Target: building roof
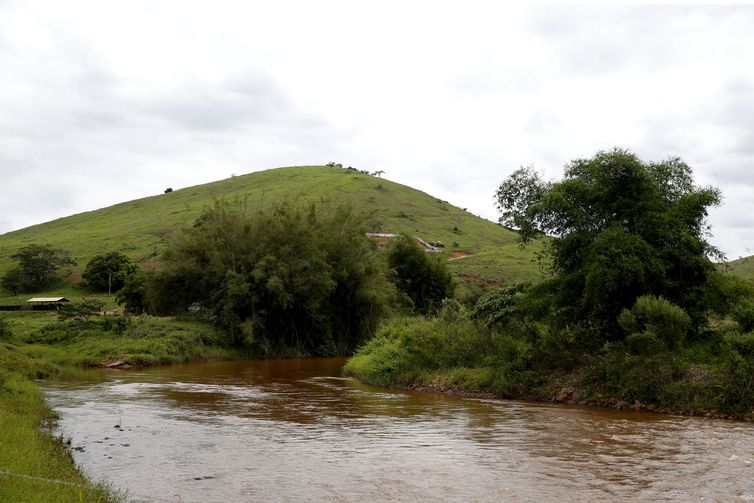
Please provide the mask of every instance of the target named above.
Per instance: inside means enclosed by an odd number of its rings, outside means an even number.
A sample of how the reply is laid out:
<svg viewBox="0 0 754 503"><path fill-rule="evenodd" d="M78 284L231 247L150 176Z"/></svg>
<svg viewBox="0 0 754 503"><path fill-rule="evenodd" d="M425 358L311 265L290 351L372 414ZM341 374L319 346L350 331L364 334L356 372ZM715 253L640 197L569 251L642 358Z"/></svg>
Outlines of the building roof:
<svg viewBox="0 0 754 503"><path fill-rule="evenodd" d="M48 302L70 302L67 298L63 297L36 297L28 300L27 302L36 302L41 303Z"/></svg>

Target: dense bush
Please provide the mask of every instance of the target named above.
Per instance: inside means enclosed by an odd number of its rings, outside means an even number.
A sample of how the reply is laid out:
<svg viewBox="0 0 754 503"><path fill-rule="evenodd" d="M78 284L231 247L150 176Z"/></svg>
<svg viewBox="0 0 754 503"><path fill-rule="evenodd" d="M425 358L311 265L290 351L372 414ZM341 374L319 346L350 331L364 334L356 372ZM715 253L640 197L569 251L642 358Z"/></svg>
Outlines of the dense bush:
<svg viewBox="0 0 754 503"><path fill-rule="evenodd" d="M142 314L148 312L147 291L147 273L141 272L137 272L127 277L124 282L124 286L118 292L115 299L119 305L125 305L127 309L136 314Z"/></svg>
<svg viewBox="0 0 754 503"><path fill-rule="evenodd" d="M527 371L530 347L525 341L508 335L496 334L477 321L471 319L465 309L453 302L447 302L436 317L404 317L391 320L348 362L345 371L373 384L384 385L407 384L435 384L438 377L451 379L445 384L480 390L495 390L506 394L509 385Z"/></svg>
<svg viewBox="0 0 754 503"><path fill-rule="evenodd" d="M439 308L443 299L452 297L455 287L453 279L448 269L446 260L442 257L430 254L420 247L416 241L407 235L403 234L394 240L388 252L388 264L390 268L390 278L397 288L411 299L416 310L421 313L426 313L434 311Z"/></svg>
<svg viewBox="0 0 754 503"><path fill-rule="evenodd" d="M81 321L88 321L91 317L99 315L105 305L103 301L96 299L87 299L79 302L72 302L68 304L64 304L58 312L59 319L62 321L71 319Z"/></svg>
<svg viewBox="0 0 754 503"><path fill-rule="evenodd" d="M118 252L112 252L95 256L88 262L82 275L88 287L93 290L98 291L116 292L124 286L126 279L136 271L136 267L128 257Z"/></svg>
<svg viewBox="0 0 754 503"><path fill-rule="evenodd" d="M521 321L526 315L523 311L520 304L523 296L529 286L529 283L518 283L508 286L488 291L481 295L472 309L471 314L472 317L481 321L488 327L502 329L517 321Z"/></svg>
<svg viewBox="0 0 754 503"><path fill-rule="evenodd" d="M264 354L307 354L330 355L347 353L373 333L382 314L389 288L375 244L366 237L362 218L347 207L324 203L306 206L283 203L269 210L249 210L246 202L235 204L219 203L200 217L192 228L183 233L164 257L162 270L126 284L122 298L135 300L126 304L132 308L144 301L149 310L158 314L179 314L191 309L208 309L217 323L229 330L238 344L253 348Z"/></svg>
<svg viewBox="0 0 754 503"><path fill-rule="evenodd" d="M366 358L371 360L376 365L368 370L369 381L376 384L409 383L417 379L421 374L442 368L463 367L476 366L489 350L490 333L467 320L449 323L439 318L395 318L381 329L375 337L359 351L359 356L353 358L349 366L357 365Z"/></svg>
<svg viewBox="0 0 754 503"><path fill-rule="evenodd" d="M672 349L678 346L684 339L691 325L691 320L684 310L663 298L646 295L638 298L631 310L625 309L620 315L618 321L620 326L628 335L629 343L635 351L644 353L648 352L655 353L663 346Z"/></svg>

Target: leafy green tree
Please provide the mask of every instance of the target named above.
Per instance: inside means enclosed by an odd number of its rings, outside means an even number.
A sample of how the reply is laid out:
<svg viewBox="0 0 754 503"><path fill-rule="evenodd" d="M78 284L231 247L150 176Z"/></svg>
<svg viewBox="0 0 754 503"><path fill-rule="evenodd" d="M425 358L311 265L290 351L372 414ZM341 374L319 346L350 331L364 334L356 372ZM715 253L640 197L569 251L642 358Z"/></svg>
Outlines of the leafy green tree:
<svg viewBox="0 0 754 503"><path fill-rule="evenodd" d="M127 276L124 282L124 286L117 292L115 300L120 305L125 305L126 308L135 313L142 314L148 312L147 295L147 280L148 276L144 273L138 271L133 274Z"/></svg>
<svg viewBox="0 0 754 503"><path fill-rule="evenodd" d="M179 313L198 302L212 312L217 322L230 330L238 343L255 347L268 354L280 354L290 351L302 354L343 354L352 350L373 332L383 308L387 287L376 247L365 235L364 219L347 207L327 204L304 206L283 203L269 210L248 210L246 204L218 203L214 208L206 212L179 238L164 258L164 268L147 280L146 294L148 307L156 313Z"/></svg>
<svg viewBox="0 0 754 503"><path fill-rule="evenodd" d="M136 271L136 267L128 257L118 252L112 252L95 256L88 262L82 275L86 282L88 287L96 291L106 291L111 292L120 290L124 286L126 279Z"/></svg>
<svg viewBox="0 0 754 503"><path fill-rule="evenodd" d="M658 163L644 163L627 150L615 149L597 153L593 158L576 160L566 165L564 179L555 183L544 182L529 168L520 169L502 183L496 193L498 206L502 213L501 223L519 229L523 242L544 235L549 236L547 254L554 277L542 286L531 289L531 293L548 299L544 306L560 322L590 324L609 336L620 336L616 318L622 310L632 307L637 298L646 294L661 296L688 312L697 324L704 320L716 270L711 258L721 255L707 240L708 228L706 221L708 209L719 204L721 197L717 188L696 186L691 169L677 157Z"/></svg>
<svg viewBox="0 0 754 503"><path fill-rule="evenodd" d="M399 290L409 297L417 310L423 314L439 308L442 300L453 296L455 285L446 263L440 256L432 256L423 250L414 239L404 233L394 240L388 252L388 264L391 270L390 278Z"/></svg>
<svg viewBox="0 0 754 503"><path fill-rule="evenodd" d="M13 295L17 295L22 290L26 289L25 282L26 284L25 277L22 271L19 267L16 267L7 272L0 280L0 285Z"/></svg>
<svg viewBox="0 0 754 503"><path fill-rule="evenodd" d="M18 292L37 291L49 286L59 279L58 272L64 266L76 264L67 250L53 248L50 244L42 245L32 244L23 247L9 257L19 264L2 278L2 286L14 294Z"/></svg>

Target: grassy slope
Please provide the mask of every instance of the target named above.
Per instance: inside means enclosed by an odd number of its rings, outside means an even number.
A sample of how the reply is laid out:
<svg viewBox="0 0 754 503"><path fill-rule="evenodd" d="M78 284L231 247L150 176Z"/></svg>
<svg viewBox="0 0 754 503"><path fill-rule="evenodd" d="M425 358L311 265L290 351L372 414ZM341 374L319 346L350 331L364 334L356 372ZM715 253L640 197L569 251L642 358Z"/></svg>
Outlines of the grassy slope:
<svg viewBox="0 0 754 503"><path fill-rule="evenodd" d="M729 270L730 274L746 279L750 282L754 283L754 256L749 256L732 261L728 263L730 268Z"/></svg>
<svg viewBox="0 0 754 503"><path fill-rule="evenodd" d="M47 243L70 251L79 264L68 278L69 285L61 285L57 292L75 296L79 292L71 291L70 284L78 281L84 265L94 255L114 250L123 252L142 265L151 265L165 248L171 234L194 221L200 213L218 199L245 199L250 207L265 207L283 199L314 201L324 198L352 203L355 208L367 210L371 215L370 226L382 232L406 232L431 241L441 240L447 245L446 252L457 247L476 256L450 262L453 272L468 278L478 276L496 281L535 279L540 274L532 249L523 249L516 243L516 234L415 189L368 175L335 167L290 167L262 171L116 205L67 217L0 235L0 274L13 266L9 256L24 244Z"/></svg>

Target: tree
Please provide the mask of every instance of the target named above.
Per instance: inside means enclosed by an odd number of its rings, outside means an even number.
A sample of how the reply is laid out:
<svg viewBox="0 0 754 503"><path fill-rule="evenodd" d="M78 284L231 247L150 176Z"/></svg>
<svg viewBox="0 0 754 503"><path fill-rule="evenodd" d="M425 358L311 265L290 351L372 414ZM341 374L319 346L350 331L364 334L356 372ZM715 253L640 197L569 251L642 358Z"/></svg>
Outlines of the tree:
<svg viewBox="0 0 754 503"><path fill-rule="evenodd" d="M123 287L116 294L115 302L121 305L125 305L125 308L137 314L142 314L148 311L147 298L147 288L148 276L143 272L138 271L126 277Z"/></svg>
<svg viewBox="0 0 754 503"><path fill-rule="evenodd" d="M336 206L326 203L306 206L283 203L268 210L248 210L246 204L217 203L215 207L201 215L194 225L178 238L163 260L164 268L146 279L146 299L150 310L159 314L179 313L198 301L213 313L214 319L232 333L237 343L255 347L262 352L272 354L290 353L327 355L348 353L373 333L382 312L387 284L375 245L365 236L364 218L345 206Z"/></svg>
<svg viewBox="0 0 754 503"><path fill-rule="evenodd" d="M706 239L709 230L706 221L708 208L719 204L721 196L717 188L696 186L691 169L677 157L658 163L644 163L627 150L615 149L598 153L590 159L576 159L566 166L564 178L556 183L545 182L530 168L519 169L501 184L496 194L502 223L517 227L524 242L542 235L549 236L546 254L554 276L543 285L529 291L548 299L544 307L564 323L593 323L605 333L615 336L623 332L617 328L617 317L623 309L631 308L641 295L660 296L684 309L697 324L703 321L716 269L710 258L721 255Z"/></svg>
<svg viewBox="0 0 754 503"><path fill-rule="evenodd" d="M67 265L75 265L76 263L71 257L68 251L54 248L49 244L44 245L32 244L21 248L9 257L19 264L4 276L2 282L3 287L13 293L24 291L37 291L49 286L58 279L58 270Z"/></svg>
<svg viewBox="0 0 754 503"><path fill-rule="evenodd" d="M119 290L124 286L126 279L136 271L136 267L128 257L118 252L112 252L95 256L87 264L82 276L86 281L88 287L96 291L108 291L108 293Z"/></svg>
<svg viewBox="0 0 754 503"><path fill-rule="evenodd" d="M452 297L455 286L446 262L438 256L432 256L423 250L414 239L407 235L403 234L394 240L388 252L388 264L391 270L390 277L398 289L409 297L418 311L424 313L434 310L439 307L443 299Z"/></svg>

